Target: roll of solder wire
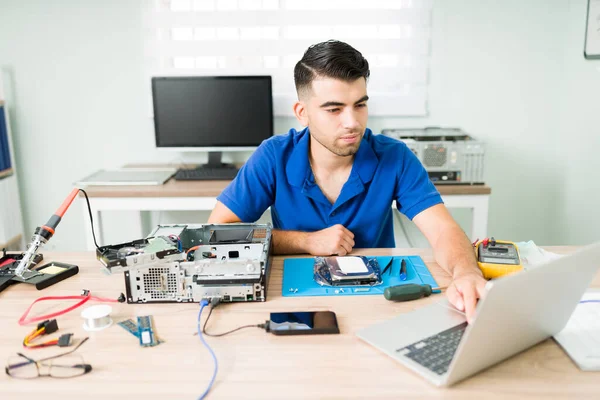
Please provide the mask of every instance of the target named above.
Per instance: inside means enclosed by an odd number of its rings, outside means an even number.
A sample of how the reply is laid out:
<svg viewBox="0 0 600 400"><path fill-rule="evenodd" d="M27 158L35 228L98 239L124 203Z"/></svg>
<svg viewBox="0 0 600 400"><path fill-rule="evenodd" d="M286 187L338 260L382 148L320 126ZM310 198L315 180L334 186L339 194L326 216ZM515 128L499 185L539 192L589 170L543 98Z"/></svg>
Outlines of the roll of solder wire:
<svg viewBox="0 0 600 400"><path fill-rule="evenodd" d="M83 328L87 331L98 331L106 328L112 325L112 320L110 316L112 311L112 307L108 305L96 305L87 308L81 312L81 315L84 319Z"/></svg>

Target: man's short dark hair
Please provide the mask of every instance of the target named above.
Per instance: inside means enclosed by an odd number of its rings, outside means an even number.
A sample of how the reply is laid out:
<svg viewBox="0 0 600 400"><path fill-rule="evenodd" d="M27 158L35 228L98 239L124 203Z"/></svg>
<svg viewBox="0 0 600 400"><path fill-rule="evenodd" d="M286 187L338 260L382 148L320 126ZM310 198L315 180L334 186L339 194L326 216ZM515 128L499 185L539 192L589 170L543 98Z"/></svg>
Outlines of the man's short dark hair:
<svg viewBox="0 0 600 400"><path fill-rule="evenodd" d="M299 95L303 92L310 90L312 81L318 77L325 77L332 78L348 82L352 82L361 77L367 79L370 74L368 62L361 53L346 43L335 40L331 40L313 45L308 48L301 59L296 65L294 69L294 77L296 89Z"/></svg>

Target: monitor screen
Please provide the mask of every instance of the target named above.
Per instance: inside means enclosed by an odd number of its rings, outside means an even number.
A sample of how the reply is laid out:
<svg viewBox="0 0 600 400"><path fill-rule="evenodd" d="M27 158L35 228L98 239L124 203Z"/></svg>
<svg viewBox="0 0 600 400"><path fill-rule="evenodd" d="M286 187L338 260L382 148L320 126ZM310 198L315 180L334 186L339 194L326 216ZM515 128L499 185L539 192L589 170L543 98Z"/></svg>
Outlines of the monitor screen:
<svg viewBox="0 0 600 400"><path fill-rule="evenodd" d="M205 148L242 147L256 147L264 140L273 135L273 112L271 76L227 76L213 77L199 76L197 77L152 77L153 104L156 141L157 147L201 147Z"/></svg>

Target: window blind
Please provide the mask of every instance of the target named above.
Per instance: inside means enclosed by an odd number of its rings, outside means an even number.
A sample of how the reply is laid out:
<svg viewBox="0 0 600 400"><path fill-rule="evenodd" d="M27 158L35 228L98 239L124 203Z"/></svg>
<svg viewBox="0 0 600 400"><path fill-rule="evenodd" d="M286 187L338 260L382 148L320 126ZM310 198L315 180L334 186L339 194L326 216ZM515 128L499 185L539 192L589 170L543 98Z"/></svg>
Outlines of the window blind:
<svg viewBox="0 0 600 400"><path fill-rule="evenodd" d="M430 50L432 0L177 0L155 0L148 18L149 34L147 50L150 75L156 76L199 75L271 75L273 80L274 114L280 116L292 116L292 105L296 98L293 77L293 68L309 45L330 39L336 39L349 43L366 57L372 69L368 85L370 116L422 116L427 114L427 92Z"/></svg>

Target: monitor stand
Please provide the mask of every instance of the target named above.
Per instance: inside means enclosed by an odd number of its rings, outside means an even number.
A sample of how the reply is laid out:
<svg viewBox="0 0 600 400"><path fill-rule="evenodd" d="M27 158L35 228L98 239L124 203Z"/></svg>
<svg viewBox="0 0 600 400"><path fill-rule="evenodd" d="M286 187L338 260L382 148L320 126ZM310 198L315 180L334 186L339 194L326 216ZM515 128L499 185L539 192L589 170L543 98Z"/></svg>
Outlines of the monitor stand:
<svg viewBox="0 0 600 400"><path fill-rule="evenodd" d="M236 169L235 165L232 164L222 163L222 151L212 151L208 153L208 163L204 164L197 167L199 169L207 168L208 169L213 169L211 168L218 169L222 168L225 169Z"/></svg>

